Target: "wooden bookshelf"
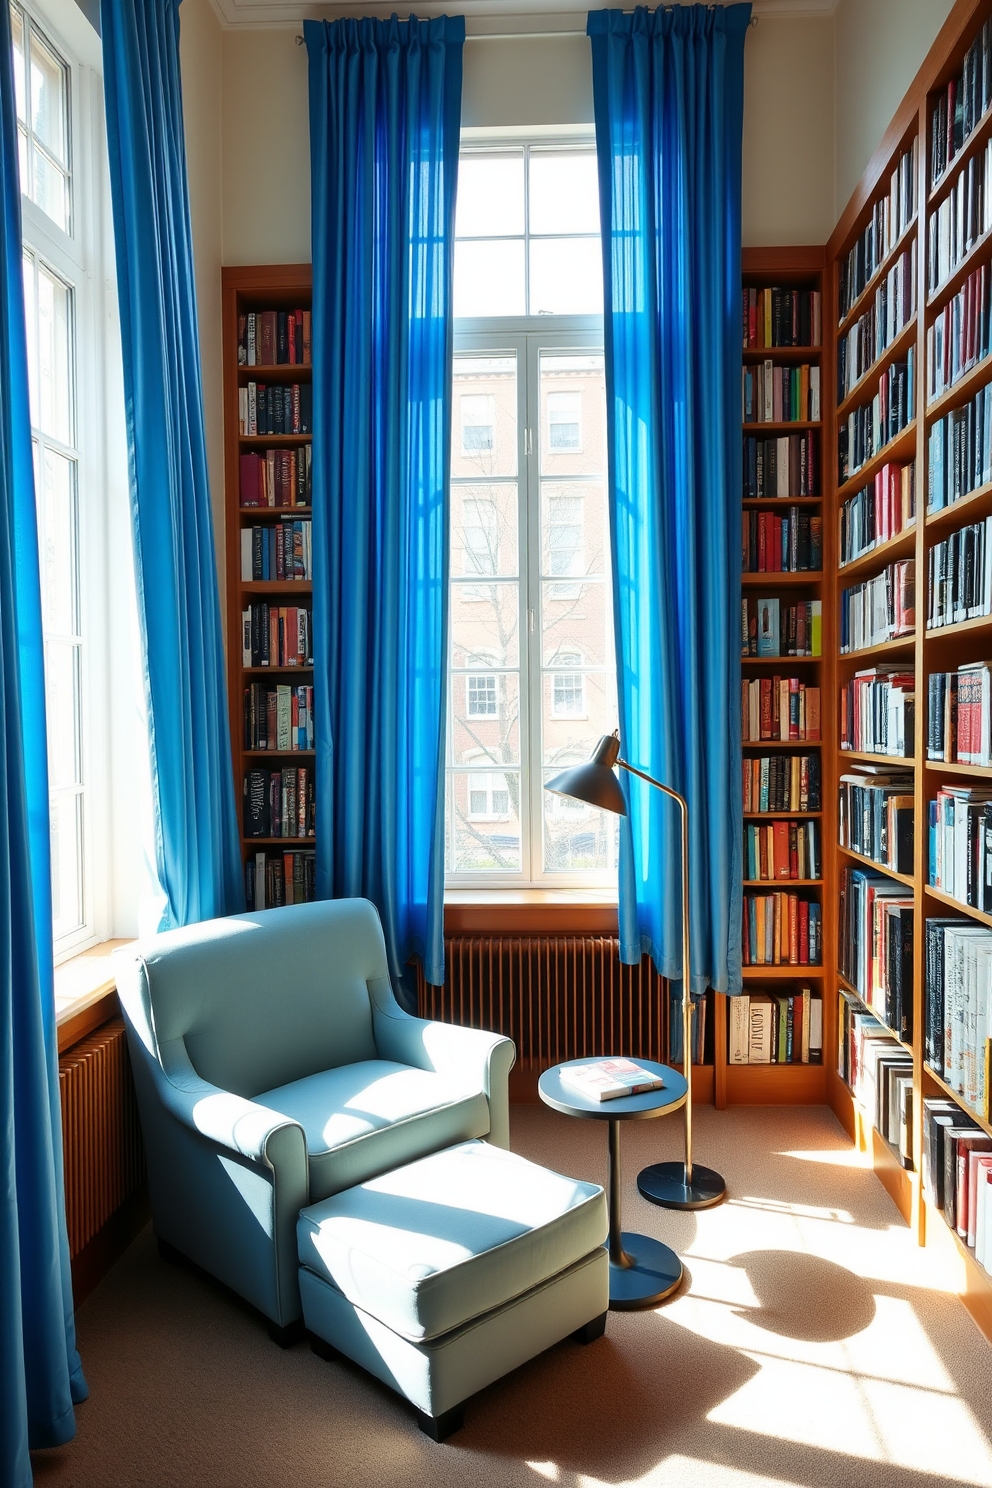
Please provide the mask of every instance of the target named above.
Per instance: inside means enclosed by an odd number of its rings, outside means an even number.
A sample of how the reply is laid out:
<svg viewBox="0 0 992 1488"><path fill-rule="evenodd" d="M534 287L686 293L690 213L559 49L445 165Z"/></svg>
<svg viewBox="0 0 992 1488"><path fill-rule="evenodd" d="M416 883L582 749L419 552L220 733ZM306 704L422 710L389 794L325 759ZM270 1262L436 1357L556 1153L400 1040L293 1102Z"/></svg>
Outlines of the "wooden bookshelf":
<svg viewBox="0 0 992 1488"><path fill-rule="evenodd" d="M836 658L839 678L886 659L911 661L915 680L915 728L912 753L903 759L841 750L836 731L825 753L825 779L835 780L857 761L913 770L915 835L912 875L871 865L913 891L913 1037L910 1045L913 1061L912 1168L903 1168L898 1155L878 1132L837 1069L836 1043L830 1051L826 1083L828 1101L915 1231L919 1243L931 1246L947 1261L947 1277L992 1342L992 1279L928 1200L921 1178L923 1147L922 1099L926 1096L950 1097L990 1135L988 1113L974 1110L924 1063L925 919L949 914L992 927L992 916L963 905L928 884L928 808L944 779L987 785L992 769L927 760L927 689L930 672L955 670L959 664L988 656L992 617L927 629L927 557L931 548L958 528L992 514L992 482L938 512L927 513L928 442L934 421L969 401L978 389L992 382L992 355L968 369L952 387L927 403L927 330L974 270L992 263L992 231L979 238L941 284L931 291L927 259L932 222L964 165L992 139L992 109L988 110L938 181L931 181L930 124L935 102L961 68L966 50L992 14L992 0L957 0L826 246L824 334L836 363L838 342L870 304L882 277L917 236L915 314L863 381L869 389L879 367L904 357L909 343L915 346L914 397L910 424L840 486L836 456L839 419L858 404L858 386L840 403L835 390L824 411L825 439L832 452L828 460L826 515L832 541L825 544L824 631L827 613L838 615L841 589L878 572L897 558L915 558L916 633ZM836 564L840 503L868 483L887 459L902 464L912 458L916 468L916 522L911 530L838 570ZM916 214L864 292L841 321L838 313L840 266L869 221L874 203L885 196L896 161L916 141ZM853 992L833 969L824 983L836 1028L842 991ZM868 863L851 851L835 849L829 863ZM837 965L836 913L826 919L835 938L826 955ZM836 881L826 869L829 899L836 900Z"/></svg>
<svg viewBox="0 0 992 1488"><path fill-rule="evenodd" d="M243 613L255 602L310 609L312 581L297 579L246 579L242 572L242 533L246 528L271 526L282 519L311 520L311 505L241 506L240 465L242 454L270 450L300 451L311 443L311 433L247 434L240 429L239 392L253 381L270 386L312 383L311 362L270 362L249 366L239 362L239 319L250 312L309 309L313 300L310 264L227 268L222 271L228 694L235 787L241 821L243 865L259 851L271 857L314 849L314 836L245 836L244 785L247 770L262 768L307 768L312 781L314 758L313 749L251 749L246 746L244 712L246 687L271 679L272 685L313 686L313 666L293 665L245 665L243 649Z"/></svg>
<svg viewBox="0 0 992 1488"><path fill-rule="evenodd" d="M741 657L742 677L746 680L776 675L799 677L805 684L820 688L821 712L820 740L769 740L744 743L744 760L781 753L818 755L821 765L821 810L745 812L745 824L763 825L777 821L816 822L820 833L821 871L819 878L758 880L745 879L745 893L795 892L824 908L824 883L831 881L832 800L824 773L822 740L827 737L833 643L824 600L823 570L742 573L742 599L779 598L780 610L803 600L821 602L821 656ZM825 1100L824 1064L782 1063L738 1065L730 1063L727 998L717 997L714 1097L717 1105L818 1103ZM742 422L742 437L775 438L812 431L818 443L815 496L744 497L743 510L784 514L794 505L807 516L822 519L825 482L826 414L830 404L829 345L796 347L743 348L743 365L756 368L769 359L776 367L806 364L820 368L820 419ZM813 290L823 294L824 249L816 247L745 249L742 256L743 287ZM769 991L790 994L807 985L821 993L825 966L793 965L747 965L743 972L746 992ZM834 1034L824 1025L824 1059L828 1054ZM826 926L821 924L826 955ZM829 534L822 523L824 543Z"/></svg>

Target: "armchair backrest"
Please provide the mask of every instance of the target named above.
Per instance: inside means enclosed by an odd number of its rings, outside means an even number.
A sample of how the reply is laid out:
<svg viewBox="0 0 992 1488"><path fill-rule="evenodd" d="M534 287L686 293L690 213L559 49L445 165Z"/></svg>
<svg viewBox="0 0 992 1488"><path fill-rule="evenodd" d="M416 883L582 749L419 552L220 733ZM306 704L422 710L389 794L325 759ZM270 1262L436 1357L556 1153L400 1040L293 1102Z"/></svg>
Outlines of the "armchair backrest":
<svg viewBox="0 0 992 1488"><path fill-rule="evenodd" d="M376 1057L369 983L376 982L380 1002L389 985L385 946L377 911L366 899L347 899L284 907L207 921L142 941L118 954L117 990L135 1031L168 1075L186 1068L187 1057L200 1079L247 1098L319 1071Z"/></svg>

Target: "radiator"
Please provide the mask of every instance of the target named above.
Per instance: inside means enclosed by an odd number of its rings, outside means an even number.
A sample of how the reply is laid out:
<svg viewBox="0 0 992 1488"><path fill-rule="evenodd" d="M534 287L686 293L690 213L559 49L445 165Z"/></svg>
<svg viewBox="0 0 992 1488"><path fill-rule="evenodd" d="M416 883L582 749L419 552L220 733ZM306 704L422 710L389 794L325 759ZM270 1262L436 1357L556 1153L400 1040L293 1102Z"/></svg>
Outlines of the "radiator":
<svg viewBox="0 0 992 1488"><path fill-rule="evenodd" d="M427 984L418 970L420 1016L499 1032L514 1039L519 1067L540 1068L572 1058L617 1053L665 1062L668 1048L667 986L646 957L636 968L619 963L619 941L610 937L564 936L460 936L445 939L446 974L443 988Z"/></svg>
<svg viewBox="0 0 992 1488"><path fill-rule="evenodd" d="M75 1257L113 1214L141 1185L144 1178L144 1155L123 1020L115 1017L59 1057L59 1083L62 1119L66 1211L70 1256Z"/></svg>

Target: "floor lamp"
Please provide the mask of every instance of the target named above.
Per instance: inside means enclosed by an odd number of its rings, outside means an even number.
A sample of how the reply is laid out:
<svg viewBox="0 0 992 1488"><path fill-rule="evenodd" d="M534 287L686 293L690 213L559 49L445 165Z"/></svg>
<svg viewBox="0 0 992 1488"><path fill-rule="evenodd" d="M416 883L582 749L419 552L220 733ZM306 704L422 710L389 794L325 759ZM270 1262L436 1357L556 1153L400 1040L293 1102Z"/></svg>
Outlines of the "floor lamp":
<svg viewBox="0 0 992 1488"><path fill-rule="evenodd" d="M688 807L684 797L621 758L619 735L602 736L589 762L564 771L545 785L547 790L624 816L628 815L627 805L613 766L627 770L673 799L679 804L681 823L682 892L682 989L683 1047L688 1094L684 1107L685 1162L664 1162L645 1167L638 1176L638 1189L643 1196L659 1206L681 1209L699 1209L714 1205L726 1196L725 1180L716 1171L692 1162L692 1115L689 862Z"/></svg>

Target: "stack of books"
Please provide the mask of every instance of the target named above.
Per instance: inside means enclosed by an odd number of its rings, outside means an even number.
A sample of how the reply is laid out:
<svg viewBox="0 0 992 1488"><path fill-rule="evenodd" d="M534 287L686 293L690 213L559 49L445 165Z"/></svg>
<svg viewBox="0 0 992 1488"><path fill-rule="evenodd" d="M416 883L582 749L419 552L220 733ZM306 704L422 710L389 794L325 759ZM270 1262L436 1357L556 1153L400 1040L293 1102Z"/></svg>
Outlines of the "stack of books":
<svg viewBox="0 0 992 1488"><path fill-rule="evenodd" d="M869 222L839 267L839 317L843 320L875 276L883 261L908 227L916 212L917 184L917 142L915 138L912 147L902 154L890 176L888 192L875 202Z"/></svg>
<svg viewBox="0 0 992 1488"><path fill-rule="evenodd" d="M309 608L269 604L265 602L257 602L242 611L242 659L244 667L285 667L308 666L313 664L311 612Z"/></svg>
<svg viewBox="0 0 992 1488"><path fill-rule="evenodd" d="M914 833L914 777L912 771L889 771L886 767L868 765L858 772L841 775L839 785L839 844L896 872L908 875L913 873Z"/></svg>
<svg viewBox="0 0 992 1488"><path fill-rule="evenodd" d="M820 740L820 690L796 677L775 676L742 680L742 739L744 743L777 740Z"/></svg>
<svg viewBox="0 0 992 1488"><path fill-rule="evenodd" d="M315 872L315 852L311 849L276 854L259 852L250 857L245 865L245 881L246 907L248 911L257 911L286 904L314 902L316 895Z"/></svg>
<svg viewBox="0 0 992 1488"><path fill-rule="evenodd" d="M241 528L241 546L242 580L247 582L261 580L294 581L308 581L312 579L312 524L309 519L295 520L283 517L274 522Z"/></svg>
<svg viewBox="0 0 992 1488"><path fill-rule="evenodd" d="M769 965L819 965L821 960L822 928L821 908L818 902L798 893L774 892L769 894L745 893L744 898L744 931L743 964L750 966Z"/></svg>
<svg viewBox="0 0 992 1488"><path fill-rule="evenodd" d="M929 918L925 924L924 1053L925 1063L974 1109L987 1113L989 1096L986 1048L992 1032L992 928L961 918Z"/></svg>
<svg viewBox="0 0 992 1488"><path fill-rule="evenodd" d="M743 809L746 814L757 814L769 812L818 812L821 808L820 756L816 753L801 755L778 754L773 756L746 757L743 762Z"/></svg>
<svg viewBox="0 0 992 1488"><path fill-rule="evenodd" d="M761 288L744 287L742 297L743 349L785 347L820 346L822 333L822 297L818 291L769 286Z"/></svg>
<svg viewBox="0 0 992 1488"><path fill-rule="evenodd" d="M840 737L842 750L906 757L914 753L915 703L915 675L913 670L896 666L879 666L858 671L842 688L840 696Z"/></svg>
<svg viewBox="0 0 992 1488"><path fill-rule="evenodd" d="M929 674L928 681L927 759L938 761L983 766L992 765L992 662L983 661L961 665L956 672Z"/></svg>
<svg viewBox="0 0 992 1488"><path fill-rule="evenodd" d="M765 438L748 435L743 440L743 496L748 499L793 498L819 495L819 436L817 431L809 430L801 433Z"/></svg>
<svg viewBox="0 0 992 1488"><path fill-rule="evenodd" d="M845 653L871 647L899 637L912 634L915 628L915 559L905 559L889 565L875 577L842 590L840 611L841 652Z"/></svg>
<svg viewBox="0 0 992 1488"><path fill-rule="evenodd" d="M240 505L244 508L310 506L312 490L312 446L307 444L293 449L269 449L261 452L251 451L241 454L239 463Z"/></svg>
<svg viewBox="0 0 992 1488"><path fill-rule="evenodd" d="M744 572L776 572L819 571L822 567L822 519L793 505L781 515L777 512L746 510L742 513L742 566Z"/></svg>
<svg viewBox="0 0 992 1488"><path fill-rule="evenodd" d="M272 687L265 683L256 683L244 688L244 748L248 750L268 750L291 752L314 749L313 710L313 686L281 684Z"/></svg>
<svg viewBox="0 0 992 1488"><path fill-rule="evenodd" d="M912 524L915 518L915 462L904 465L886 463L876 474L873 481L842 504L840 515L840 550L839 559L841 566L854 561L896 536Z"/></svg>
<svg viewBox="0 0 992 1488"><path fill-rule="evenodd" d="M729 998L729 1062L734 1065L781 1063L822 1063L822 997L807 986L794 993L756 992Z"/></svg>
<svg viewBox="0 0 992 1488"><path fill-rule="evenodd" d="M992 228L992 140L980 154L972 155L962 168L950 190L928 221L928 271L929 291L932 295L946 282L978 241Z"/></svg>
<svg viewBox="0 0 992 1488"><path fill-rule="evenodd" d="M742 657L810 656L819 657L822 651L822 605L820 600L806 600L788 605L777 597L746 597L742 597L742 620L741 651Z"/></svg>
<svg viewBox="0 0 992 1488"><path fill-rule="evenodd" d="M914 236L908 249L900 255L881 281L869 306L855 322L847 334L838 340L838 403L845 399L912 318L916 309L916 240Z"/></svg>
<svg viewBox="0 0 992 1488"><path fill-rule="evenodd" d="M972 787L943 785L929 804L929 884L963 904L992 914L992 792Z"/></svg>
<svg viewBox="0 0 992 1488"><path fill-rule="evenodd" d="M745 823L745 852L744 875L746 880L759 881L819 879L821 871L819 824L816 820L807 822L783 820L765 824Z"/></svg>
<svg viewBox="0 0 992 1488"><path fill-rule="evenodd" d="M983 264L968 277L963 287L934 318L926 331L927 363L926 389L928 401L932 401L955 385L971 368L988 355L990 348L990 265Z"/></svg>
<svg viewBox="0 0 992 1488"><path fill-rule="evenodd" d="M933 512L941 510L992 480L992 386L986 385L978 390L973 399L954 409L931 425L928 440L928 511Z"/></svg>
<svg viewBox="0 0 992 1488"><path fill-rule="evenodd" d="M913 891L887 876L845 867L840 874L839 915L839 971L863 1003L901 1040L911 1042L913 1026Z"/></svg>
<svg viewBox="0 0 992 1488"><path fill-rule="evenodd" d="M911 1051L903 1047L871 1013L864 1010L856 998L841 990L841 1028L838 1069L873 1126L896 1151L904 1168L912 1168L913 1071Z"/></svg>
<svg viewBox="0 0 992 1488"><path fill-rule="evenodd" d="M951 78L937 100L931 115L930 125L931 183L935 185L962 149L992 103L992 22L987 20L965 55L961 74Z"/></svg>
<svg viewBox="0 0 992 1488"><path fill-rule="evenodd" d="M908 349L905 362L892 364L880 377L876 391L871 401L852 410L838 430L839 484L850 479L906 427L915 415L914 384L915 351L912 346Z"/></svg>
<svg viewBox="0 0 992 1488"><path fill-rule="evenodd" d="M276 770L252 769L245 772L243 788L244 804L244 836L250 838L305 838L314 836L314 788L312 768L294 766Z"/></svg>
<svg viewBox="0 0 992 1488"><path fill-rule="evenodd" d="M287 310L268 310L247 312L238 317L238 363L245 366L306 365L311 364L311 313L309 309L298 308Z"/></svg>
<svg viewBox="0 0 992 1488"><path fill-rule="evenodd" d="M759 366L745 364L742 368L742 420L746 423L761 422L820 421L820 369L817 365L781 366L769 359Z"/></svg>
<svg viewBox="0 0 992 1488"><path fill-rule="evenodd" d="M947 539L929 548L927 581L928 627L932 629L992 614L992 515L984 520L958 529Z"/></svg>
<svg viewBox="0 0 992 1488"><path fill-rule="evenodd" d="M567 1064L560 1067L559 1074L562 1083L588 1099L601 1102L664 1088L664 1079L624 1058L613 1058L579 1065Z"/></svg>

